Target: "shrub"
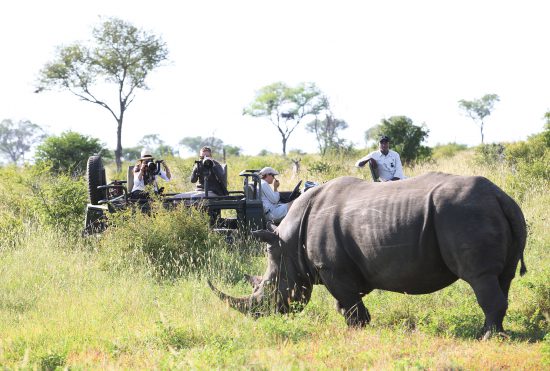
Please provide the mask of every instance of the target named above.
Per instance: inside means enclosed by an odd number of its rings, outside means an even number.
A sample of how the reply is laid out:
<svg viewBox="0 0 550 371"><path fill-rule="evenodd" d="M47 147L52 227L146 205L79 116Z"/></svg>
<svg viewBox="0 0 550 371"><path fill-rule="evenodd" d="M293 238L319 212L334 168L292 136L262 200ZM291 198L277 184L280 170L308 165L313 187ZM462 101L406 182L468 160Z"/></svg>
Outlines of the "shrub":
<svg viewBox="0 0 550 371"><path fill-rule="evenodd" d="M249 263L249 257L232 254L222 236L210 230L208 215L197 209L181 206L167 211L154 202L150 215L134 210L129 210L111 215L110 225L100 243L102 249L110 251L108 263L122 269L130 268L134 266L138 267L144 264L150 268L150 272L156 277L163 279L172 279L188 275L215 277L233 281L242 277L244 273L244 269Z"/></svg>
<svg viewBox="0 0 550 371"><path fill-rule="evenodd" d="M87 200L86 185L83 178L74 178L67 175L61 175L53 176L44 173L38 174L29 181L28 185L33 196L33 199L29 206L35 213L38 218L43 224L55 227L60 229L65 233L74 236L79 234L83 226L83 218L85 207Z"/></svg>
<svg viewBox="0 0 550 371"><path fill-rule="evenodd" d="M450 158L455 156L458 152L466 150L468 146L461 144L453 143L449 143L444 145L439 144L434 147L432 155L433 159L437 160L445 158Z"/></svg>
<svg viewBox="0 0 550 371"><path fill-rule="evenodd" d="M492 166L504 160L504 145L497 143L493 143L491 144L483 144L475 148L475 162L482 165Z"/></svg>

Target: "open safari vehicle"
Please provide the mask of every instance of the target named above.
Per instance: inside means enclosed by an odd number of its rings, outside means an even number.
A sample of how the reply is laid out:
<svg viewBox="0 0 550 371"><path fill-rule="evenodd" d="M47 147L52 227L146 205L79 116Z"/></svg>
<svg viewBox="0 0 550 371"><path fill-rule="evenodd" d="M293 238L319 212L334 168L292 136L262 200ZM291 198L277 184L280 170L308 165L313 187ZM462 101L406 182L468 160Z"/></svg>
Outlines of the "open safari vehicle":
<svg viewBox="0 0 550 371"><path fill-rule="evenodd" d="M261 199L261 184L258 170L243 170L239 174L243 182L243 190L229 191L227 196L208 196L208 185L206 183L205 196L199 197L183 193L160 193L157 198L167 209L181 204L187 207L196 207L208 213L211 227L218 231L230 233L235 230L242 230L246 232L266 228L266 222ZM87 177L89 201L86 208L84 231L87 235L104 231L107 226L108 215L130 207L146 212L150 209L150 202L158 202L153 199L135 199L130 196L133 184L133 166L129 166L126 180L114 180L107 183L104 165L100 156L90 156L87 163ZM300 188L301 180L291 192L280 192L282 198L289 201L298 197L301 193ZM222 216L222 210L235 210L227 217ZM227 168L224 164L224 177L223 181L227 187Z"/></svg>

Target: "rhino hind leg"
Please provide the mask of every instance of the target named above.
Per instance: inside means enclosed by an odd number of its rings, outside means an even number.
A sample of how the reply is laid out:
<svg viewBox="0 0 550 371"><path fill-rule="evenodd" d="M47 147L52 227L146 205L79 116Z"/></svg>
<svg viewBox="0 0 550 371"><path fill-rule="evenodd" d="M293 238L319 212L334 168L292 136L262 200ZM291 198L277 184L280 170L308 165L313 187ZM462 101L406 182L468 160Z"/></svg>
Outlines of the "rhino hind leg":
<svg viewBox="0 0 550 371"><path fill-rule="evenodd" d="M485 276L469 282L475 293L478 302L484 313L485 317L484 326L482 330L484 341L495 334L504 333L503 324L503 320L507 310L507 292L505 292L509 286L501 287L501 284L496 276Z"/></svg>

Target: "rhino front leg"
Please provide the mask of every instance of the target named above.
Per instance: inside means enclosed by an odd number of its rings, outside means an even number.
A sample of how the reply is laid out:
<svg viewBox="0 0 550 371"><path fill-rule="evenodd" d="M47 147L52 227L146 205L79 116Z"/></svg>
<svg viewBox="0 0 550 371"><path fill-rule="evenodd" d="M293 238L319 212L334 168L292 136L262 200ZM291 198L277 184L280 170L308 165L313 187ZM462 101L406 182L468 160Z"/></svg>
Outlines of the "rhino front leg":
<svg viewBox="0 0 550 371"><path fill-rule="evenodd" d="M342 314L346 320L346 323L351 327L363 327L370 323L371 318L368 309L364 305L360 297L358 302L351 305L342 304L339 300L336 304L338 312Z"/></svg>
<svg viewBox="0 0 550 371"><path fill-rule="evenodd" d="M324 284L327 289L337 301L336 305L338 310L344 317L349 327L363 327L369 323L371 318L369 313L363 303L362 298L366 293L361 293L362 289L355 285L358 280L342 272L334 273L328 270L321 270L319 273Z"/></svg>

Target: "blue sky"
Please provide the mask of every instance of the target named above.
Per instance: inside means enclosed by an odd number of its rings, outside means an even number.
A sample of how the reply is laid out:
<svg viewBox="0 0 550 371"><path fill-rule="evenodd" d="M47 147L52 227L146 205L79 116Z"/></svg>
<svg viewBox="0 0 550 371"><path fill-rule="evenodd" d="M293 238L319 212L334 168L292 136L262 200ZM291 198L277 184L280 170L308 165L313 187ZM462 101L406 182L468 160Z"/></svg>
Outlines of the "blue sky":
<svg viewBox="0 0 550 371"><path fill-rule="evenodd" d="M50 1L20 0L16 2L2 2L0 6L0 39L3 49L0 73L0 119L29 120L56 134L69 129L99 138L111 148L116 144L116 124L109 112L97 106L82 102L68 93L49 92L34 95L34 81L39 70L53 57L56 46L90 38L92 26L99 22L99 16L116 16L161 36L170 50L170 62L150 75L148 91L139 91L126 116L123 129L123 146L133 146L144 134L157 134L173 147L185 136L216 136L252 155L263 149L281 152L280 135L267 121L242 116L242 110L253 98L256 90L277 80L293 85L303 81L313 81L329 96L335 116L347 121L350 127L341 135L363 148L365 130L392 115L407 115L417 124L425 123L430 131L428 145L453 142L476 146L480 141L479 129L458 108L457 100L478 98L488 93L497 93L501 99L485 126L485 142L522 140L544 128L543 114L550 109L550 51L548 47L550 3L542 1L286 1L125 1ZM316 150L315 138L301 127L291 137L287 146L311 152Z"/></svg>

